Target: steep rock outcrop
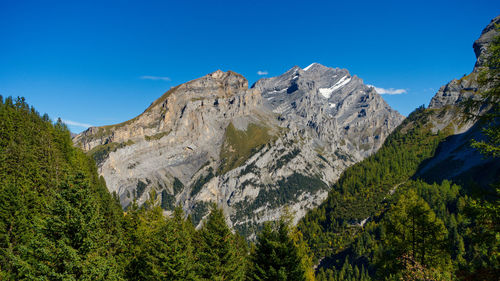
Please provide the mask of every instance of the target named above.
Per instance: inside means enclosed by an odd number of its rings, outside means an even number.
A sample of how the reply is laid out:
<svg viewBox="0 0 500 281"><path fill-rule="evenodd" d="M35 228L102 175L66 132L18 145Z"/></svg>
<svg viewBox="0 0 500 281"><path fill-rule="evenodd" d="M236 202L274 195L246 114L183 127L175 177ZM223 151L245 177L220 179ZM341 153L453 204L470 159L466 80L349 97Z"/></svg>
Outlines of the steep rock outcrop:
<svg viewBox="0 0 500 281"><path fill-rule="evenodd" d="M440 181L444 179L451 179L469 185L471 180L476 184L483 187L492 182L491 176L500 173L500 163L497 159L486 158L470 146L470 139L480 140L484 138L482 131L482 124L473 119L466 119L461 114L461 103L465 100L471 98L479 98L478 92L488 90L488 85L482 85L478 80L480 73L484 68L485 61L489 56L489 47L493 38L498 35L498 31L494 26L500 24L500 16L496 16L482 32L480 38L474 42L473 47L477 59L473 70L470 74L459 79L455 79L440 88L429 104L429 109L440 112L439 117L432 120L432 131L437 132L447 127L453 129L453 134L441 143L436 155L430 160L422 165L417 176L426 178L432 181ZM487 105L477 110L475 114L481 115L490 109Z"/></svg>
<svg viewBox="0 0 500 281"><path fill-rule="evenodd" d="M498 33L495 26L500 24L500 15L491 20L491 21L483 30L479 39L474 42L473 47L476 57L476 63L474 67L474 72L477 72L480 68L484 66L485 61L489 56L488 49L492 40Z"/></svg>
<svg viewBox="0 0 500 281"><path fill-rule="evenodd" d="M457 105L462 101L470 97L479 90L478 76L480 72L484 67L485 59L489 57L488 49L491 41L498 33L494 26L500 24L500 16L495 17L483 30L480 37L473 43L473 47L476 57L476 62L472 72L470 74L459 79L455 79L440 88L429 104L429 108L441 108L448 105Z"/></svg>

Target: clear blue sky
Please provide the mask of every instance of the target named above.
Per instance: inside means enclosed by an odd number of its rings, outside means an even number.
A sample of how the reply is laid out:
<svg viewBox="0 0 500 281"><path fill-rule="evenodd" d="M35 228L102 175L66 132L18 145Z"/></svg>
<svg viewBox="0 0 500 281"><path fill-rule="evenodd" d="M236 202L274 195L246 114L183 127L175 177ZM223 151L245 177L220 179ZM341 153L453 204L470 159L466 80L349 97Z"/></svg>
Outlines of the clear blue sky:
<svg viewBox="0 0 500 281"><path fill-rule="evenodd" d="M42 113L47 113L52 117L92 125L104 125L125 121L139 114L153 101L172 86L200 77L218 69L235 71L244 75L251 84L260 78L258 71L268 72L268 76L277 76L295 65L304 67L313 62L318 62L326 66L346 68L369 84L384 88L406 89L407 93L398 95L383 95L389 104L405 115L421 104L427 104L440 86L471 71L475 60L472 44L479 36L481 31L500 11L500 1L324 1L124 1L14 1L0 0L0 94L4 96L23 96ZM70 125L71 131L78 132L86 128Z"/></svg>

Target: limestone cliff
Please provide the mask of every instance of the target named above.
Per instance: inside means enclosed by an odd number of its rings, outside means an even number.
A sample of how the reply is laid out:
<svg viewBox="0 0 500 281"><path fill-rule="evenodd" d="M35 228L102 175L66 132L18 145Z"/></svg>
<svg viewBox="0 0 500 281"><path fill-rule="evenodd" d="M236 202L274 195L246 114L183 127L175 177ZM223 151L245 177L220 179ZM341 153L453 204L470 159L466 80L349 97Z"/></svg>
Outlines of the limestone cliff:
<svg viewBox="0 0 500 281"><path fill-rule="evenodd" d="M455 79L440 88L429 104L429 109L439 112L432 121L432 129L435 133L447 127L453 129L452 135L442 142L435 156L430 160L422 165L417 176L426 178L432 181L440 181L444 179L451 179L468 185L472 180L476 185L484 187L493 181L492 175L500 174L500 162L493 158L486 158L470 146L470 139L480 140L484 138L482 131L482 124L473 119L466 119L461 113L461 103L468 98L479 98L479 93L488 89L488 85L481 84L478 80L481 72L485 66L485 59L489 57L489 52L488 48L493 38L498 35L498 30L494 26L500 24L500 16L496 16L483 30L480 37L473 44L476 60L475 66L470 74L459 79ZM490 110L489 106L483 106L474 113L480 115Z"/></svg>
<svg viewBox="0 0 500 281"><path fill-rule="evenodd" d="M363 84L362 80L345 70L325 67L317 63L303 69L295 67L278 77L260 80L250 88L246 79L239 74L219 71L170 89L139 116L121 124L91 128L75 137L74 142L94 156L110 190L119 196L121 204L126 208L135 198L140 205L146 201L154 190L161 205L167 211L180 204L198 222L206 214L208 202L217 202L224 210L230 223L249 237L263 221L278 219L284 206L288 206L296 215L296 221L308 210L325 199L329 185L336 181L344 169L376 151L390 132L402 121L403 117L389 107L373 88Z"/></svg>

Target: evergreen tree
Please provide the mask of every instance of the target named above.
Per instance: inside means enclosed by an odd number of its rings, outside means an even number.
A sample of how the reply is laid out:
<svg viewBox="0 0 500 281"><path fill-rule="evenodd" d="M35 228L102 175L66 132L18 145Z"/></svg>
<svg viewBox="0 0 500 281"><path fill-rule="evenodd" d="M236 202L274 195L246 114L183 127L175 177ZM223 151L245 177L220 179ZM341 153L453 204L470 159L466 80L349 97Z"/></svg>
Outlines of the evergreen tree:
<svg viewBox="0 0 500 281"><path fill-rule="evenodd" d="M390 211L385 226L387 230L387 238L384 242L388 250L389 256L386 261L385 264L391 266L391 262L386 262L403 256L408 255L410 259L415 261L424 266L438 268L441 270L448 270L450 257L447 251L446 237L447 231L442 220L438 218L428 204L411 189L407 194L401 196L396 204Z"/></svg>
<svg viewBox="0 0 500 281"><path fill-rule="evenodd" d="M128 249L131 249L125 254L128 258L128 264L126 267L126 275L129 280L198 280L194 270L194 249L192 244L193 232L194 228L190 221L185 220L182 209L178 208L175 209L172 217L168 218L163 216L163 212L158 203L155 192L150 192L150 199L144 204L144 208L139 209L135 203L131 207L127 213L125 228L128 233L127 239Z"/></svg>
<svg viewBox="0 0 500 281"><path fill-rule="evenodd" d="M249 273L249 279L262 281L267 280L285 281L286 280L306 280L306 271L303 267L302 259L297 246L290 235L288 224L282 219L274 226L269 222L265 224L264 228L258 237L256 247L251 257L252 264L252 268Z"/></svg>
<svg viewBox="0 0 500 281"><path fill-rule="evenodd" d="M119 264L115 257L119 254L121 235L120 222L122 218L120 207L108 192L104 183L98 176L95 163L79 149L73 147L68 128L61 122L52 123L46 114L42 117L21 98L14 100L9 97L4 100L0 97L0 277L7 280L118 280L122 277Z"/></svg>
<svg viewBox="0 0 500 281"><path fill-rule="evenodd" d="M173 216L167 220L166 228L164 230L164 242L166 246L165 253L167 258L163 261L162 266L166 274L165 275L166 280L197 280L198 278L195 271L195 251L192 240L193 240L194 228L191 221L184 218L184 214L181 207L174 208Z"/></svg>
<svg viewBox="0 0 500 281"><path fill-rule="evenodd" d="M205 280L244 280L246 269L246 251L240 248L241 243L231 231L227 225L225 219L222 209L217 208L216 204L212 204L210 213L198 235L199 243L197 267L198 274Z"/></svg>
<svg viewBox="0 0 500 281"><path fill-rule="evenodd" d="M472 244L469 253L470 262L467 266L467 270L471 272L469 279L492 280L500 278L500 227L499 223L500 219L500 188L497 188L497 194L491 201L483 200L472 200L467 210L468 216L475 218L475 221L470 230L470 237Z"/></svg>

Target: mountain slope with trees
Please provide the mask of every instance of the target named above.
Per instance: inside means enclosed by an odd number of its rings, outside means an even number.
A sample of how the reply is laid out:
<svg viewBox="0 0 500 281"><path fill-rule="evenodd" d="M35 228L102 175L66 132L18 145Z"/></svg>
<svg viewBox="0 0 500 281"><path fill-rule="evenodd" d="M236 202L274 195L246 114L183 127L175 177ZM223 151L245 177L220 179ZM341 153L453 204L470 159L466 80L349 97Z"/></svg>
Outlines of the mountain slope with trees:
<svg viewBox="0 0 500 281"><path fill-rule="evenodd" d="M374 155L347 169L330 192L328 198L320 207L309 212L298 225L319 263L318 280L497 280L500 276L498 227L499 209L500 160L495 153L498 146L499 75L498 71L500 38L497 25L500 21L499 16L484 30L480 39L475 44L481 52L476 52L478 60L472 74L442 87L433 99L428 109L421 107L412 113L388 138L380 150Z"/></svg>
<svg viewBox="0 0 500 281"><path fill-rule="evenodd" d="M270 245L257 244L250 252L247 242L229 228L222 210L213 204L200 229L196 230L190 217L186 217L181 207L176 207L170 216L164 216L159 197L152 191L147 202L140 207L135 202L124 213L115 194L108 193L103 177L98 176L95 161L78 148L73 147L68 128L59 120L54 124L47 115L41 116L21 98L14 100L9 97L4 100L0 95L0 280L278 280L273 278L263 279L252 273L258 268L271 268L277 260L257 258L267 251L280 252L286 256L292 252L294 258L277 269L282 277L284 272L293 272L293 279L314 280L308 249L299 232L289 222L282 221L279 229L269 228L258 237L264 242L280 237Z"/></svg>
<svg viewBox="0 0 500 281"><path fill-rule="evenodd" d="M121 209L115 198L108 192L103 178L98 176L94 162L79 149L74 148L67 128L60 120L53 124L47 115L41 116L21 98L14 101L10 98L0 100L0 267L2 278L20 280L40 280L47 278L55 280L116 278L120 275L116 255L121 243L119 219L122 215Z"/></svg>

